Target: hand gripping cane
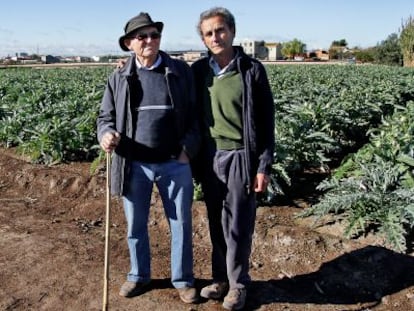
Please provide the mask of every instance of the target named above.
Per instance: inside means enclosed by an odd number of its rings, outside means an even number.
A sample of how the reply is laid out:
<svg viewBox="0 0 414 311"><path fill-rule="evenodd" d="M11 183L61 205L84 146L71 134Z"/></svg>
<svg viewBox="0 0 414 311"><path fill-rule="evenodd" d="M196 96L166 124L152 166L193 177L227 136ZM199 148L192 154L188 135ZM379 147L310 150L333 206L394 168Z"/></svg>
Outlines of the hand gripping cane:
<svg viewBox="0 0 414 311"><path fill-rule="evenodd" d="M104 270L104 279L103 300L103 304L102 311L108 311L108 291L109 269L109 249L110 227L110 220L111 198L111 191L110 187L111 183L111 153L107 151L106 156L106 210L105 233L105 247Z"/></svg>

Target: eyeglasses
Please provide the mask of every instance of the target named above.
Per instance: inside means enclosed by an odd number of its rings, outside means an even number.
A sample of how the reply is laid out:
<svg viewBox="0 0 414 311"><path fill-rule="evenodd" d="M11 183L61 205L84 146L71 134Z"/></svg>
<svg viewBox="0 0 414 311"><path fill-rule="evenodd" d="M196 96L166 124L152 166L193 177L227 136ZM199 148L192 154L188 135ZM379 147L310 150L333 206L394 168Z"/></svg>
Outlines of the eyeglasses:
<svg viewBox="0 0 414 311"><path fill-rule="evenodd" d="M139 40L139 41L143 41L148 39L149 38L153 39L151 40L160 39L161 35L161 33L157 32L153 32L151 33L139 33L131 37L131 38L135 38Z"/></svg>

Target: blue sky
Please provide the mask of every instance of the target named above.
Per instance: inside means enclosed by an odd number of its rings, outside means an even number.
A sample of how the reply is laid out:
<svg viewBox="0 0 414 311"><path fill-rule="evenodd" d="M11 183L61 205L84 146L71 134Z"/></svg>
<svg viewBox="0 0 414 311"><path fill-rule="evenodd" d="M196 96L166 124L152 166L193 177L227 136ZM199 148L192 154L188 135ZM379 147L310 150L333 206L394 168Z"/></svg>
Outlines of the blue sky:
<svg viewBox="0 0 414 311"><path fill-rule="evenodd" d="M403 21L414 15L414 8L412 0L395 0L389 1L367 0L331 1L323 0L298 0L294 1L266 0L245 1L241 0L214 1L156 0L139 1L127 0L74 0L68 1L52 0L34 1L24 0L14 1L10 0L1 2L0 11L0 57L22 52L61 55L101 55L110 53L123 54L118 45L118 37L123 34L123 28L127 20L142 11L148 12L155 21L162 21L165 25L161 46L163 50L204 49L196 30L199 13L214 6L226 6L236 17L236 43L245 39L265 40L267 42L285 42L296 38L306 44L308 49L322 48L327 49L334 40L345 39L350 47L366 47L373 46L387 38L390 34L399 32Z"/></svg>

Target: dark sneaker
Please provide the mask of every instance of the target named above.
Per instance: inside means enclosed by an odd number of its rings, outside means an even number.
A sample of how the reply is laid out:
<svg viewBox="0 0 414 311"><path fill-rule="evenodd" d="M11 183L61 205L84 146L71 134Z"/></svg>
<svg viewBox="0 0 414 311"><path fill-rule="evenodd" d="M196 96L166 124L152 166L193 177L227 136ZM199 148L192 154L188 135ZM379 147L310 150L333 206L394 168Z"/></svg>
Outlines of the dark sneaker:
<svg viewBox="0 0 414 311"><path fill-rule="evenodd" d="M179 294L180 299L185 303L196 303L199 299L196 289L193 287L182 287L184 288L179 288L177 289Z"/></svg>
<svg viewBox="0 0 414 311"><path fill-rule="evenodd" d="M149 283L149 282L144 283L142 282L138 282L126 281L121 287L119 294L120 296L127 297L133 297L139 295L143 293L146 287Z"/></svg>
<svg viewBox="0 0 414 311"><path fill-rule="evenodd" d="M203 288L202 289L200 295L205 298L210 299L220 299L224 297L227 292L229 287L227 282L215 282Z"/></svg>
<svg viewBox="0 0 414 311"><path fill-rule="evenodd" d="M223 306L226 310L240 310L244 307L246 298L246 290L247 289L244 288L240 289L234 289L230 290L224 299Z"/></svg>

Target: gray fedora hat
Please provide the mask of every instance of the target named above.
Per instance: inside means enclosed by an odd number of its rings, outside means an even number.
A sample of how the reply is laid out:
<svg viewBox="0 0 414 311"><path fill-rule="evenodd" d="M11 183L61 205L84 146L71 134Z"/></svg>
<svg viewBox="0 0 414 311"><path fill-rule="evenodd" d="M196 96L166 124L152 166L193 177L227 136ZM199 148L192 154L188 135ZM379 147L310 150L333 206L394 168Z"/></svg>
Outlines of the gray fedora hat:
<svg viewBox="0 0 414 311"><path fill-rule="evenodd" d="M129 51L128 47L126 47L124 43L124 39L128 37L130 34L139 29L145 27L152 26L156 27L159 32L161 33L163 28L163 23L161 22L154 22L151 18L149 14L144 12L141 12L140 14L130 19L126 24L124 28L124 35L119 38L119 44L122 50L127 51Z"/></svg>

